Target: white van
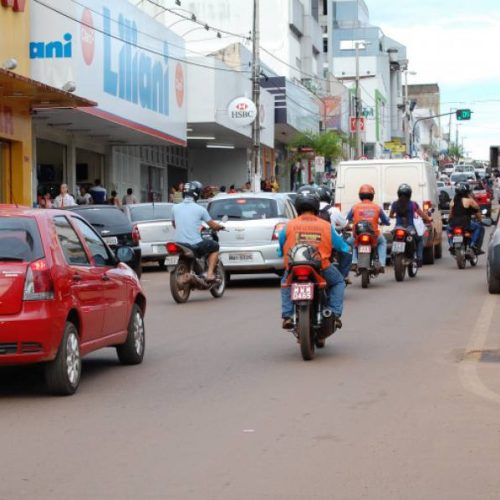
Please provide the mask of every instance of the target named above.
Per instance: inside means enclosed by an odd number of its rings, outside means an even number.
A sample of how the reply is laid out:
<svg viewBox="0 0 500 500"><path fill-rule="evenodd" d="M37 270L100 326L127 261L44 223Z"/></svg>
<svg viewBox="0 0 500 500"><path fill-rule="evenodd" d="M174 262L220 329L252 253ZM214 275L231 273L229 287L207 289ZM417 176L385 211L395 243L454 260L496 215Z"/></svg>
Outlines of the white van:
<svg viewBox="0 0 500 500"><path fill-rule="evenodd" d="M388 215L392 203L397 199L397 191L399 186L404 183L409 184L413 191L412 200L416 201L422 209L432 211L433 224L424 238L425 247L424 256L424 263L433 264L435 258L442 258L442 223L439 205L437 183L432 165L420 159L396 160L381 160L361 160L341 162L338 168L335 198L335 204L343 214L347 214L355 203L359 202L358 192L361 185L370 183L375 189L375 197L374 202L383 207ZM390 247L392 243L391 227L384 231Z"/></svg>

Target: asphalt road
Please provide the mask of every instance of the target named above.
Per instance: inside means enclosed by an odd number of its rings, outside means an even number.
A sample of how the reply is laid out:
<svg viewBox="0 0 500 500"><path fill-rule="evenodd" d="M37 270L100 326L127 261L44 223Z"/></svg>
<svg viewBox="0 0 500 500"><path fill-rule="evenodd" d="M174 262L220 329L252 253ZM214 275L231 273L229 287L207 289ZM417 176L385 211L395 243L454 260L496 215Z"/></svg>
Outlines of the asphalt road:
<svg viewBox="0 0 500 500"><path fill-rule="evenodd" d="M149 300L147 320L147 354L143 366L121 368L112 349L88 356L79 393L66 399L46 396L37 380L38 370L0 370L0 499L287 499L500 499L500 352L500 309L497 297L487 295L484 256L477 268L459 271L448 255L435 266L424 268L415 280L396 284L391 270L364 291L358 281L346 291L344 327L311 362L303 362L293 337L280 330L278 281L274 278L237 280L220 301L198 291L187 305L174 305L169 293L166 272L147 272L142 276Z"/></svg>

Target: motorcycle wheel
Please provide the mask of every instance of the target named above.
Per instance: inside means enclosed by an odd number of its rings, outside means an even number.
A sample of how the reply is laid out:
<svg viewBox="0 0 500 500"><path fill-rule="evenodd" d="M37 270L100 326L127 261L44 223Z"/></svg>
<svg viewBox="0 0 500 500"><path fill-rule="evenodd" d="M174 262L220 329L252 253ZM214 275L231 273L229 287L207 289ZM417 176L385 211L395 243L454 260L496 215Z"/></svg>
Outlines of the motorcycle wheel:
<svg viewBox="0 0 500 500"><path fill-rule="evenodd" d="M315 342L315 346L320 349L325 347L326 340L324 339L316 339Z"/></svg>
<svg viewBox="0 0 500 500"><path fill-rule="evenodd" d="M297 327L302 357L306 361L311 361L314 357L314 345L312 337L311 316L311 304L298 306L298 323Z"/></svg>
<svg viewBox="0 0 500 500"><path fill-rule="evenodd" d="M221 298L224 294L226 286L226 274L224 270L223 266L221 262L219 262L216 269L216 275L219 280L221 280L219 285L210 288L210 292L214 298Z"/></svg>
<svg viewBox="0 0 500 500"><path fill-rule="evenodd" d="M457 265L459 269L465 269L466 265L466 260L465 255L463 249L456 249L455 254Z"/></svg>
<svg viewBox="0 0 500 500"><path fill-rule="evenodd" d="M363 289L367 289L370 282L370 277L369 270L367 269L362 269L361 272L361 284Z"/></svg>
<svg viewBox="0 0 500 500"><path fill-rule="evenodd" d="M179 262L174 269L170 274L170 288L172 296L176 303L185 303L189 298L191 291L191 286L187 283L183 286L180 285L179 282L185 274L189 274L190 270L186 263L182 262Z"/></svg>
<svg viewBox="0 0 500 500"><path fill-rule="evenodd" d="M401 282L405 280L406 269L403 262L404 258L404 254L399 254L395 256L394 263L394 268L395 278L397 282Z"/></svg>
<svg viewBox="0 0 500 500"><path fill-rule="evenodd" d="M417 262L414 259L408 266L408 273L409 277L413 278L417 276L418 270Z"/></svg>

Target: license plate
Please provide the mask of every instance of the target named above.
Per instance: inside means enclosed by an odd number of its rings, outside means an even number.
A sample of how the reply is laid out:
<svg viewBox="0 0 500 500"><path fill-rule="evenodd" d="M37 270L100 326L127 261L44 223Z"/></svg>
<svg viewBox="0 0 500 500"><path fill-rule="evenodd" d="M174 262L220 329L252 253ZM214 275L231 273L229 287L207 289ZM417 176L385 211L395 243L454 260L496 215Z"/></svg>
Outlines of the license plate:
<svg viewBox="0 0 500 500"><path fill-rule="evenodd" d="M179 258L179 256L168 256L165 258L164 265L168 267L176 266L178 262Z"/></svg>
<svg viewBox="0 0 500 500"><path fill-rule="evenodd" d="M299 284L293 283L291 289L291 297L292 301L296 301L313 300L314 296L314 284Z"/></svg>
<svg viewBox="0 0 500 500"><path fill-rule="evenodd" d="M406 244L405 242L393 242L392 248L392 252L395 253L401 253L405 252Z"/></svg>
<svg viewBox="0 0 500 500"><path fill-rule="evenodd" d="M228 253L228 258L229 262L249 262L253 261L253 254L251 253L230 253L229 255Z"/></svg>
<svg viewBox="0 0 500 500"><path fill-rule="evenodd" d="M109 245L118 245L118 241L117 237L103 237L104 241Z"/></svg>
<svg viewBox="0 0 500 500"><path fill-rule="evenodd" d="M358 247L358 251L359 253L363 253L368 254L366 253L371 253L372 249L371 246L367 245L362 245Z"/></svg>
<svg viewBox="0 0 500 500"><path fill-rule="evenodd" d="M463 236L454 236L453 239L453 243L463 243Z"/></svg>

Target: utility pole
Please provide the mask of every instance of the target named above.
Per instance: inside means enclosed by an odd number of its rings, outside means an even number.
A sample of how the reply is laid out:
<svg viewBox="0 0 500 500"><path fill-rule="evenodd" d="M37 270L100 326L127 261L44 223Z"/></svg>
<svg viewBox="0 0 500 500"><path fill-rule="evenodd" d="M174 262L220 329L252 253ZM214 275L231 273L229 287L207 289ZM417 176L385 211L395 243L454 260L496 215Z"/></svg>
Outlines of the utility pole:
<svg viewBox="0 0 500 500"><path fill-rule="evenodd" d="M358 159L363 156L361 136L360 123L360 118L362 111L361 107L360 82L359 52L360 43L355 41L355 48L356 70L356 105L355 109L356 129L355 133L356 141L356 158Z"/></svg>
<svg viewBox="0 0 500 500"><path fill-rule="evenodd" d="M262 173L261 168L260 123L260 40L259 15L259 0L253 0L253 47L252 70L252 98L256 108L256 117L252 125L252 186L254 192L259 192Z"/></svg>
<svg viewBox="0 0 500 500"><path fill-rule="evenodd" d="M409 111L409 104L408 99L409 101L408 93L409 95L408 86L408 70L405 70L405 91L404 95L405 103L405 145L406 154L409 155L410 153L410 133L409 126L410 128Z"/></svg>

